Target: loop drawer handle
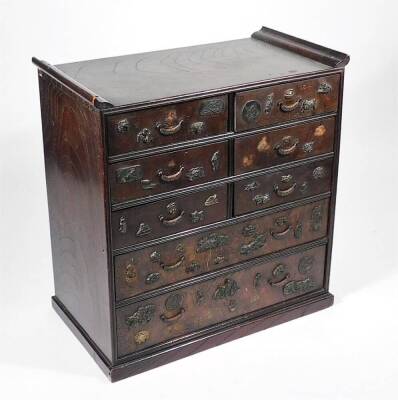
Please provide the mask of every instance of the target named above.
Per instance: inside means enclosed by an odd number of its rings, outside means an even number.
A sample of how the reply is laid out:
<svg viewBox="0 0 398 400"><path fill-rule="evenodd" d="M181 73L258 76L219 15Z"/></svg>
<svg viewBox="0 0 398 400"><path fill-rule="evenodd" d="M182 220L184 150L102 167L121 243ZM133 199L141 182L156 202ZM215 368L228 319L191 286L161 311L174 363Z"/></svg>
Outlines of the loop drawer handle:
<svg viewBox="0 0 398 400"><path fill-rule="evenodd" d="M285 197L293 193L297 185L296 181L292 186L286 189L280 189L278 185L275 185L274 188L276 194L280 197Z"/></svg>
<svg viewBox="0 0 398 400"><path fill-rule="evenodd" d="M280 110L283 112L291 112L298 108L302 100L300 97L298 100L291 104L287 104L279 103Z"/></svg>
<svg viewBox="0 0 398 400"><path fill-rule="evenodd" d="M280 232L270 231L271 234L274 239L279 240L283 239L289 232L291 229L291 225L289 225L284 231Z"/></svg>
<svg viewBox="0 0 398 400"><path fill-rule="evenodd" d="M166 136L170 136L175 134L179 132L182 126L183 120L182 118L177 124L173 126L169 126L161 123L157 125L157 127L162 135Z"/></svg>
<svg viewBox="0 0 398 400"><path fill-rule="evenodd" d="M279 155L284 156L292 154L296 149L299 142L299 139L290 136L286 136L282 138L282 140L275 145L275 149ZM288 145L290 147L283 147L284 145Z"/></svg>
<svg viewBox="0 0 398 400"><path fill-rule="evenodd" d="M181 308L178 313L170 317L168 317L164 314L161 315L160 318L163 322L172 322L176 321L181 318L186 309L182 308Z"/></svg>
<svg viewBox="0 0 398 400"><path fill-rule="evenodd" d="M268 283L272 286L281 286L290 278L290 274L288 273L282 280L275 282L270 279L269 281L268 279Z"/></svg>
<svg viewBox="0 0 398 400"><path fill-rule="evenodd" d="M172 182L177 180L181 178L182 175L184 170L184 166L181 166L177 172L173 174L169 175L165 175L163 171L162 170L158 171L158 174L160 178L163 182Z"/></svg>
<svg viewBox="0 0 398 400"><path fill-rule="evenodd" d="M176 217L172 219L167 219L163 216L160 216L159 218L162 224L166 226L173 226L180 222L182 219L185 213L184 211L180 211L182 212Z"/></svg>
<svg viewBox="0 0 398 400"><path fill-rule="evenodd" d="M183 257L182 255L179 260L176 263L172 264L167 264L169 265L162 263L164 262L160 262L160 265L163 270L168 272L171 271L172 271L180 267L183 263L185 259L184 255Z"/></svg>

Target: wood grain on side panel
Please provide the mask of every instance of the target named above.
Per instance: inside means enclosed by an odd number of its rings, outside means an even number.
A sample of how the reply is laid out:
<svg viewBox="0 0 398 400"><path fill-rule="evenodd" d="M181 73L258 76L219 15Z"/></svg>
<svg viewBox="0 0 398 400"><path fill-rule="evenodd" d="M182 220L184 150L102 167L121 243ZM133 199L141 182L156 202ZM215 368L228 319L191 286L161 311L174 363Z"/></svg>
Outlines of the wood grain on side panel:
<svg viewBox="0 0 398 400"><path fill-rule="evenodd" d="M101 116L90 104L39 70L39 78L47 187L55 287L56 296L108 358L112 359L110 306L107 252L106 221L106 212L107 196L104 183L105 175L103 141L101 127Z"/></svg>

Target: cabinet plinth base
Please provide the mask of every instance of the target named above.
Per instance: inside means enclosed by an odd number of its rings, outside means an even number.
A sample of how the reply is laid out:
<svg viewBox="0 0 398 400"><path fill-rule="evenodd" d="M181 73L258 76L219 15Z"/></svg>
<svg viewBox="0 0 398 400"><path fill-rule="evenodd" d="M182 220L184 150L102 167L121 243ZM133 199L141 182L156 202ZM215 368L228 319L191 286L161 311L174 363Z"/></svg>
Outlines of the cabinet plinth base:
<svg viewBox="0 0 398 400"><path fill-rule="evenodd" d="M264 309L262 314L249 318L245 316L236 320L235 324L216 328L210 333L184 341L175 345L145 356L113 365L90 338L62 304L56 297L52 297L52 305L57 313L87 350L110 380L114 382L146 371L168 363L233 340L312 313L330 307L333 303L334 296L325 290L300 300L288 305Z"/></svg>

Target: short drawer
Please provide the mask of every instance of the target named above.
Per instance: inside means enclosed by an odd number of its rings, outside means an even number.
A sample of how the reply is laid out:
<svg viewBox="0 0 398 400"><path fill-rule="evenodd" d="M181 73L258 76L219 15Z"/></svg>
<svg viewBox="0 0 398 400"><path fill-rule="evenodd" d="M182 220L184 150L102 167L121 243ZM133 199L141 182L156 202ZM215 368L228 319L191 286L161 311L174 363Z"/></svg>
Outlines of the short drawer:
<svg viewBox="0 0 398 400"><path fill-rule="evenodd" d="M338 74L329 76L305 80L262 88L238 93L235 98L235 128L238 132L267 126L329 112L336 112L338 104L339 85L340 79Z"/></svg>
<svg viewBox="0 0 398 400"><path fill-rule="evenodd" d="M114 258L116 298L118 301L161 287L247 260L324 237L327 229L328 199L297 208L252 219L224 227L170 241L118 256Z"/></svg>
<svg viewBox="0 0 398 400"><path fill-rule="evenodd" d="M325 257L325 247L321 246L299 253L265 262L257 263L245 269L220 276L214 279L150 299L146 301L122 308L117 311L117 329L118 353L119 357L177 338L181 338L185 335L211 325L219 323L241 315L259 310L264 308L321 288L323 284Z"/></svg>
<svg viewBox="0 0 398 400"><path fill-rule="evenodd" d="M113 212L112 215L112 240L114 248L119 248L169 235L178 232L213 223L227 218L227 187L224 185L210 189L176 197Z"/></svg>
<svg viewBox="0 0 398 400"><path fill-rule="evenodd" d="M223 142L214 144L163 154L141 158L130 161L113 164L109 166L109 179L111 191L111 198L113 204L157 194L191 186L222 178L227 176L228 166L228 160L227 143Z"/></svg>
<svg viewBox="0 0 398 400"><path fill-rule="evenodd" d="M319 155L333 151L335 131L335 118L328 118L320 121L307 123L283 129L277 129L270 131L235 139L235 174L240 174L281 164L314 156Z"/></svg>
<svg viewBox="0 0 398 400"><path fill-rule="evenodd" d="M239 215L307 197L327 192L331 190L331 184L333 160L332 158L326 160L310 163L276 172L267 173L243 180L239 181L234 184L234 205L235 215Z"/></svg>
<svg viewBox="0 0 398 400"><path fill-rule="evenodd" d="M226 96L209 98L149 109L111 116L107 118L107 131L109 151L110 156L142 150L215 135L227 132L228 109Z"/></svg>

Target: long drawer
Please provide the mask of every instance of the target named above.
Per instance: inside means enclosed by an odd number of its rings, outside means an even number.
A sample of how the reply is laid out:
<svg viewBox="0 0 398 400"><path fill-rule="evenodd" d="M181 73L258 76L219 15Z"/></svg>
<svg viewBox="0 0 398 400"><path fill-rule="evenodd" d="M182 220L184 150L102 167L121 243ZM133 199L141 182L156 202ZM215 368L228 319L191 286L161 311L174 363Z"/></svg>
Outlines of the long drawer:
<svg viewBox="0 0 398 400"><path fill-rule="evenodd" d="M239 215L266 208L307 197L330 191L332 175L333 159L330 158L326 160L314 162L276 172L267 173L239 181L234 184L234 211L235 215Z"/></svg>
<svg viewBox="0 0 398 400"><path fill-rule="evenodd" d="M107 130L109 155L115 155L157 147L215 135L227 132L228 108L226 95L221 97L209 98L133 112L115 115L107 118Z"/></svg>
<svg viewBox="0 0 398 400"><path fill-rule="evenodd" d="M299 81L252 90L241 92L236 95L235 100L235 127L238 132L267 126L329 112L334 112L337 110L339 89L339 75L334 75Z"/></svg>
<svg viewBox="0 0 398 400"><path fill-rule="evenodd" d="M118 356L120 357L157 344L180 337L205 327L251 312L264 308L323 287L325 255L325 247L318 247L300 253L277 259L272 261L255 264L246 269L221 276L215 279L179 290L136 304L122 308L117 311L117 326Z"/></svg>
<svg viewBox="0 0 398 400"><path fill-rule="evenodd" d="M327 233L328 207L328 199L288 210L259 217L222 228L213 229L205 233L198 234L171 241L114 257L115 274L116 299L121 300L163 286L247 260L324 237Z"/></svg>
<svg viewBox="0 0 398 400"><path fill-rule="evenodd" d="M226 142L218 143L165 154L155 155L124 162L109 165L109 178L111 193L111 200L113 204L157 194L191 186L222 178L227 176L228 167L228 147Z"/></svg>
<svg viewBox="0 0 398 400"><path fill-rule="evenodd" d="M277 129L267 132L263 132L235 139L234 149L235 155L235 174L240 174L281 164L288 162L299 160L333 151L335 124L335 118L327 118L319 121L302 124L287 128Z"/></svg>
<svg viewBox="0 0 398 400"><path fill-rule="evenodd" d="M191 194L179 196L122 210L116 211L112 213L112 240L114 248L119 248L173 234L177 232L186 230L220 221L227 217L227 189L226 184L209 189L196 192Z"/></svg>

